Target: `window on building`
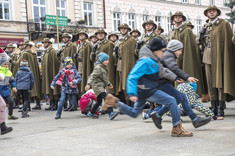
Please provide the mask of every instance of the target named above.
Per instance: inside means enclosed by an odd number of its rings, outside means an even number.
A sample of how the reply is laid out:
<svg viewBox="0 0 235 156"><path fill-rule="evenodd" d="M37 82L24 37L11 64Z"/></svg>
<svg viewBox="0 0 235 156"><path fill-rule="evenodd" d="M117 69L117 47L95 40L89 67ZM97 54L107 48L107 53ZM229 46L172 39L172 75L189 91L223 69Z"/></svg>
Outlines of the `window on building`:
<svg viewBox="0 0 235 156"><path fill-rule="evenodd" d="M182 0L183 3L188 3L188 0Z"/></svg>
<svg viewBox="0 0 235 156"><path fill-rule="evenodd" d="M202 4L201 3L201 0L195 0L195 4L198 5Z"/></svg>
<svg viewBox="0 0 235 156"><path fill-rule="evenodd" d="M144 22L149 20L149 15L143 15L143 22Z"/></svg>
<svg viewBox="0 0 235 156"><path fill-rule="evenodd" d="M131 28L132 29L136 29L136 15L131 13L129 13L128 16L129 25Z"/></svg>
<svg viewBox="0 0 235 156"><path fill-rule="evenodd" d="M36 22L40 22L40 18L45 16L46 12L46 7L45 0L33 0L33 11L34 21Z"/></svg>
<svg viewBox="0 0 235 156"><path fill-rule="evenodd" d="M157 25L157 26L161 25L161 16L155 16L155 22Z"/></svg>
<svg viewBox="0 0 235 156"><path fill-rule="evenodd" d="M169 33L172 29L171 28L171 18L169 17L167 17L167 29Z"/></svg>
<svg viewBox="0 0 235 156"><path fill-rule="evenodd" d="M88 26L92 26L93 24L93 4L91 3L84 3L84 18L86 22L87 27Z"/></svg>
<svg viewBox="0 0 235 156"><path fill-rule="evenodd" d="M57 11L57 15L60 16L66 16L66 5L65 7L66 3L66 0L55 0L58 2Z"/></svg>
<svg viewBox="0 0 235 156"><path fill-rule="evenodd" d="M210 0L210 5L215 5L215 0Z"/></svg>
<svg viewBox="0 0 235 156"><path fill-rule="evenodd" d="M10 19L9 10L9 0L0 0L0 19L6 19L6 20Z"/></svg>
<svg viewBox="0 0 235 156"><path fill-rule="evenodd" d="M229 3L229 0L223 0L224 7L226 7L226 5L224 4Z"/></svg>
<svg viewBox="0 0 235 156"><path fill-rule="evenodd" d="M118 27L120 26L121 22L121 13L117 12L114 12L113 15L113 21L114 27L114 31L118 31Z"/></svg>
<svg viewBox="0 0 235 156"><path fill-rule="evenodd" d="M196 26L197 34L199 34L199 33L202 28L202 21L199 17L197 20L196 18Z"/></svg>

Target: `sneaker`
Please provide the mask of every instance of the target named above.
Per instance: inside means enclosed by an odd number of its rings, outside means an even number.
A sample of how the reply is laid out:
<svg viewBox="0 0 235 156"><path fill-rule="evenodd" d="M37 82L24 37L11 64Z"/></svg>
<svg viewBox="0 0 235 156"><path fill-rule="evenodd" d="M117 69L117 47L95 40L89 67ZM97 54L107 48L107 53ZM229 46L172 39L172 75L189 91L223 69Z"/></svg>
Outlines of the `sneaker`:
<svg viewBox="0 0 235 156"><path fill-rule="evenodd" d="M155 111L151 113L150 116L152 119L155 125L158 129L162 129L162 127L161 123L162 119L156 116L156 112Z"/></svg>
<svg viewBox="0 0 235 156"><path fill-rule="evenodd" d="M99 118L100 117L96 114L92 114L92 118L95 119Z"/></svg>
<svg viewBox="0 0 235 156"><path fill-rule="evenodd" d="M119 115L120 112L119 111L117 112L111 112L109 116L109 119L112 120Z"/></svg>
<svg viewBox="0 0 235 156"><path fill-rule="evenodd" d="M89 111L86 116L89 117L93 116L92 115Z"/></svg>
<svg viewBox="0 0 235 156"><path fill-rule="evenodd" d="M149 118L149 115L147 113L143 112L142 113L142 119L145 120Z"/></svg>
<svg viewBox="0 0 235 156"><path fill-rule="evenodd" d="M56 115L55 119L60 119L61 117L61 115Z"/></svg>
<svg viewBox="0 0 235 156"><path fill-rule="evenodd" d="M18 117L11 115L12 116L8 116L9 121L10 120L14 120L18 119Z"/></svg>
<svg viewBox="0 0 235 156"><path fill-rule="evenodd" d="M4 122L0 124L0 127L1 131L0 129L1 133L0 134L3 135L8 133L12 131L14 129L11 127L7 127L5 123L6 122Z"/></svg>
<svg viewBox="0 0 235 156"><path fill-rule="evenodd" d="M39 105L35 105L32 109L36 110L40 110L41 108L41 106Z"/></svg>
<svg viewBox="0 0 235 156"><path fill-rule="evenodd" d="M202 126L210 122L211 121L211 117L206 117L204 118L198 117L196 121L193 121L193 124L195 128L201 127Z"/></svg>

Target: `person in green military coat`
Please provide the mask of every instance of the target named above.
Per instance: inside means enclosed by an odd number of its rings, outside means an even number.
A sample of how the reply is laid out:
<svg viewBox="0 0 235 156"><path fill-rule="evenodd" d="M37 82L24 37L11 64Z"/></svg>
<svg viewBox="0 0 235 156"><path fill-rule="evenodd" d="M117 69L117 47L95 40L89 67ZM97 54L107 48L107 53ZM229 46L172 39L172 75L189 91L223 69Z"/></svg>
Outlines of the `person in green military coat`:
<svg viewBox="0 0 235 156"><path fill-rule="evenodd" d="M108 40L112 41L114 43L115 45L115 43L119 38L119 36L115 33L110 33L108 36Z"/></svg>
<svg viewBox="0 0 235 156"><path fill-rule="evenodd" d="M107 88L107 91L110 93L115 94L116 85L116 70L114 58L113 53L114 46L113 42L110 41L106 39L107 34L104 29L101 28L100 30L99 28L95 34L99 40L93 47L92 54L91 52L90 58L94 64L98 59L98 55L102 52L103 52L109 55L110 62L107 67L108 71L109 82L113 84L113 88Z"/></svg>
<svg viewBox="0 0 235 156"><path fill-rule="evenodd" d="M90 60L90 56L92 51L92 47L93 47L91 43L87 40L88 38L88 34L85 32L82 31L78 33L78 35L80 43L77 48L77 51L74 57L77 58L78 65L77 69L82 78L82 80L79 91L80 91L81 94L83 94L85 93L85 89L84 89L86 85L89 75L92 73L93 65L92 61Z"/></svg>
<svg viewBox="0 0 235 156"><path fill-rule="evenodd" d="M173 15L171 16L171 20L173 20L175 24L175 31L173 39L180 40L178 41L182 42L184 47L183 46L182 54L177 60L177 64L179 68L189 75L198 79L199 79L197 93L201 96L204 92L205 94L204 85L204 81L202 73L201 64L201 57L199 49L199 47L196 43L196 40L191 29L187 27L188 26L182 23L186 20L186 18L182 12L178 11Z"/></svg>
<svg viewBox="0 0 235 156"><path fill-rule="evenodd" d="M33 74L35 79L34 86L31 92L31 97L35 97L36 101L36 106L32 108L35 109L41 109L40 101L42 98L41 80L40 75L39 67L37 59L37 54L32 51L31 48L35 45L31 40L30 42L29 40L25 42L25 50L21 55L17 61L12 61L11 59L12 64L16 65L16 67L19 67L19 65L22 60L26 60L28 61L28 65L30 69ZM17 70L18 72L18 69Z"/></svg>
<svg viewBox="0 0 235 156"><path fill-rule="evenodd" d="M124 99L122 100L128 100L128 97L126 93L126 83L127 77L132 68L135 64L137 59L136 60L135 52L137 41L132 36L128 34L131 30L131 28L125 23L118 27L119 32L120 30L121 37L118 41L114 49L115 49L115 53L118 61L117 63L118 81L118 85L116 93L118 95L124 95Z"/></svg>
<svg viewBox="0 0 235 156"><path fill-rule="evenodd" d="M74 54L76 53L77 49L77 47L70 41L71 37L68 33L63 33L61 39L62 37L63 44L64 44L60 49L57 54L57 57L58 55L60 62L61 60L61 69L62 69L64 61L64 60L67 56L72 57L74 63L77 69L78 64L77 61L78 60L74 58Z"/></svg>
<svg viewBox="0 0 235 156"><path fill-rule="evenodd" d="M7 46L7 51L8 49L9 56L13 61L17 61L18 54L15 52L15 48L17 48L17 45L12 43L9 43ZM10 63L9 66L9 68L13 75L14 78L15 76L17 71L16 71L14 66Z"/></svg>
<svg viewBox="0 0 235 156"><path fill-rule="evenodd" d="M42 93L46 95L50 98L50 103L49 107L44 110L55 110L57 109L58 101L60 94L60 90L59 86L56 86L54 90L51 89L50 85L56 75L58 74L61 62L59 60L57 56L57 51L51 46L52 44L52 40L51 42L49 38L44 38L42 42L45 50L42 57L42 61L41 65L42 69Z"/></svg>
<svg viewBox="0 0 235 156"><path fill-rule="evenodd" d="M235 87L234 83L235 77L234 70L235 72L235 60L234 62L235 54L235 47L232 41L233 33L230 24L225 20L217 17L221 14L221 10L214 6L210 6L204 11L204 15L209 18L208 19L203 27L205 33L203 38L205 45L203 56L203 62L205 65L206 76L209 92L211 99L211 103L212 109L215 115L219 114L218 115L218 119L223 119L224 115L225 101L230 101L234 99L235 95Z"/></svg>
<svg viewBox="0 0 235 156"><path fill-rule="evenodd" d="M141 32L137 29L133 29L130 33L130 35L134 37L138 42L139 40L140 35L141 37Z"/></svg>
<svg viewBox="0 0 235 156"><path fill-rule="evenodd" d="M93 47L98 41L98 39L96 35L94 34L89 37L91 38L89 38L92 45Z"/></svg>

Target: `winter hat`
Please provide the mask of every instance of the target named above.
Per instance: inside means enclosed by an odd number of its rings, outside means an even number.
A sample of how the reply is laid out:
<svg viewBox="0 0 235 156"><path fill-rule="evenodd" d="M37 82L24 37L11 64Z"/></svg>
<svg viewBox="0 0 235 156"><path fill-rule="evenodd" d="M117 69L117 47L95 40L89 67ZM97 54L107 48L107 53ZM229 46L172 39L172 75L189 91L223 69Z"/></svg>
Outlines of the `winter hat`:
<svg viewBox="0 0 235 156"><path fill-rule="evenodd" d="M28 61L27 60L23 60L20 62L20 66L28 66Z"/></svg>
<svg viewBox="0 0 235 156"><path fill-rule="evenodd" d="M173 53L178 50L183 49L183 45L180 41L176 40L172 40L168 43L167 48L167 49L169 52L173 52Z"/></svg>
<svg viewBox="0 0 235 156"><path fill-rule="evenodd" d="M195 93L197 89L197 83L195 82L188 82L188 84L194 89Z"/></svg>
<svg viewBox="0 0 235 156"><path fill-rule="evenodd" d="M106 54L107 53L102 52L98 55L98 57L100 62L102 63L110 57Z"/></svg>
<svg viewBox="0 0 235 156"><path fill-rule="evenodd" d="M163 49L164 48L166 48L166 46L165 42L161 39L157 37L155 38L153 38L149 45L149 48L152 52Z"/></svg>
<svg viewBox="0 0 235 156"><path fill-rule="evenodd" d="M66 66L70 63L73 64L73 61L71 57L66 57L64 61L64 65Z"/></svg>
<svg viewBox="0 0 235 156"><path fill-rule="evenodd" d="M4 53L4 49L3 51L0 47L0 53Z"/></svg>
<svg viewBox="0 0 235 156"><path fill-rule="evenodd" d="M7 58L5 57L1 57L0 60L0 66L4 65L4 64L9 62Z"/></svg>

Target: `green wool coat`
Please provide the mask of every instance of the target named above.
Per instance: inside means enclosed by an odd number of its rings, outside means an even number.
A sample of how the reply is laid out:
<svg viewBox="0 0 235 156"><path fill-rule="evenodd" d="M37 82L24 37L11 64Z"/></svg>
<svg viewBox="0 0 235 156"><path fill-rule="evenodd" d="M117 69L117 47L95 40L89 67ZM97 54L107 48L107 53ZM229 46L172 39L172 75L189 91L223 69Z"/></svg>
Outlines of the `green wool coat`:
<svg viewBox="0 0 235 156"><path fill-rule="evenodd" d="M92 50L92 46L90 42L88 41L83 41L85 42L81 44L77 49L78 57L77 56L78 66L78 71L82 78L81 86L80 91L84 93L85 91L85 89L84 89L87 83L88 78L89 76L92 72L93 67L93 63L90 59L90 57Z"/></svg>
<svg viewBox="0 0 235 156"><path fill-rule="evenodd" d="M176 39L182 42L184 47L183 48L182 53L178 59L177 60L178 67L183 70L183 71L189 75L198 79L199 79L197 92L200 96L201 95L204 93L204 85L203 85L205 80L203 78L201 64L201 57L199 49L199 47L196 43L196 40L192 31L192 30L185 25L184 25L178 29L176 29L174 35L173 39Z"/></svg>
<svg viewBox="0 0 235 156"><path fill-rule="evenodd" d="M31 50L28 50L24 51L16 62L13 62L14 65L17 64L16 67L17 69L18 67L17 71L19 70L19 66L21 61L23 60L27 60L28 62L28 66L33 74L35 79L34 86L31 92L31 97L39 97L37 98L42 99L42 98L41 81L39 67L37 59L37 57L36 53L35 53Z"/></svg>
<svg viewBox="0 0 235 156"><path fill-rule="evenodd" d="M223 88L224 93L231 95L235 98L235 86L234 82L235 78L235 46L232 42L233 33L231 27L229 23L223 19L219 19L212 25L211 38L211 57L212 63L211 61L212 73L212 86L216 88ZM228 98L227 101L231 101Z"/></svg>
<svg viewBox="0 0 235 156"><path fill-rule="evenodd" d="M109 55L110 59L109 57L109 63L107 67L108 71L108 75L110 83L113 85L113 89L107 88L107 91L110 93L114 94L115 92L116 86L117 88L116 83L116 70L114 58L113 53L114 46L113 42L110 41L105 39L102 43L98 45L98 48L96 54L96 61L98 60L98 56L100 52L103 52Z"/></svg>
<svg viewBox="0 0 235 156"><path fill-rule="evenodd" d="M108 71L106 67L102 64L101 63L97 63L95 66L95 67L87 82L87 84L91 85L93 90L94 90L95 96L97 97L100 93L105 92L106 85L107 86L111 83L108 80Z"/></svg>
<svg viewBox="0 0 235 156"><path fill-rule="evenodd" d="M117 94L123 90L126 91L126 81L129 74L129 73L135 64L137 59L136 58L135 51L137 42L136 41L132 36L128 35L121 41L119 39L118 43L119 51L118 58L117 69L120 73L121 70L121 80L119 77L118 82L118 89L116 93Z"/></svg>
<svg viewBox="0 0 235 156"><path fill-rule="evenodd" d="M64 59L68 56L71 57L74 63L76 68L77 68L78 64L77 59L74 58L74 54L76 53L77 49L77 48L72 42L68 42L65 47L59 58L62 63L64 63ZM61 66L61 70L63 68L62 64Z"/></svg>
<svg viewBox="0 0 235 156"><path fill-rule="evenodd" d="M54 90L51 89L50 85L54 78L58 73L60 68L61 63L58 58L57 55L57 51L53 48L51 47L44 51L42 58L42 64L41 62L42 71L42 93L45 94L50 95L51 98L54 95L59 95L60 93L60 89L58 85L57 84Z"/></svg>

